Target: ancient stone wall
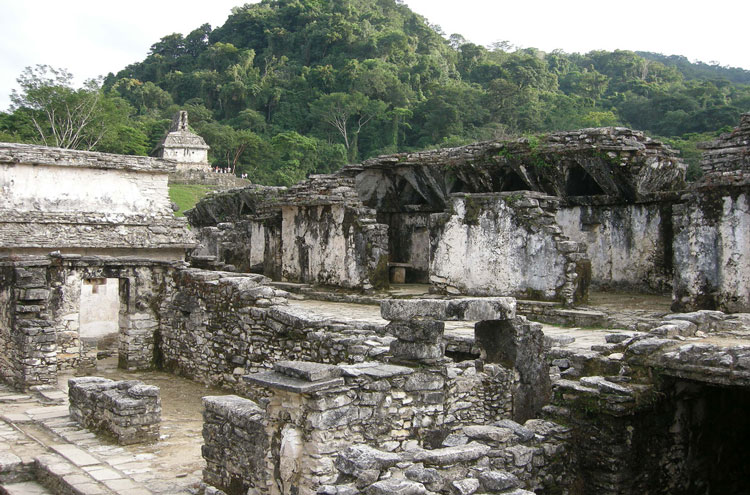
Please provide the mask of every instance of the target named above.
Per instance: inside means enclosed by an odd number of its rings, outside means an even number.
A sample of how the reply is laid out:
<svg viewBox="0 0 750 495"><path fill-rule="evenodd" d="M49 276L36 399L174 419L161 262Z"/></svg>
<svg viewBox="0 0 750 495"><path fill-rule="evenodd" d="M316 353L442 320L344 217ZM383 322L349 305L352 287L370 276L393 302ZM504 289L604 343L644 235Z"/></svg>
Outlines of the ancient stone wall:
<svg viewBox="0 0 750 495"><path fill-rule="evenodd" d="M203 474L205 482L224 491L228 495L246 495L250 489L256 493L267 493L268 475L266 468L266 455L269 445L266 429L266 412L253 401L234 395L203 397L203 439L202 454L207 463Z"/></svg>
<svg viewBox="0 0 750 495"><path fill-rule="evenodd" d="M386 352L391 339L376 334L374 330L363 331L367 325L344 325L322 319L303 311L285 306L287 294L283 291L264 285L269 279L259 275L224 273L189 269L176 272L170 286L170 297L165 300L160 310L160 362L163 367L205 383L222 386L243 394L253 394L240 379L242 375L267 369L277 360L296 359L315 361L323 363L355 363Z"/></svg>
<svg viewBox="0 0 750 495"><path fill-rule="evenodd" d="M674 274L673 311L690 311L698 309L716 309L729 312L750 312L750 253L747 248L750 229L750 189L746 186L727 188L705 188L683 195L683 203L674 207Z"/></svg>
<svg viewBox="0 0 750 495"><path fill-rule="evenodd" d="M345 205L322 205L318 206L282 207L282 280L364 289L387 286L387 229L384 225L376 223L373 212L368 212Z"/></svg>
<svg viewBox="0 0 750 495"><path fill-rule="evenodd" d="M218 190L223 190L244 187L250 184L250 180L239 178L233 174L225 173L219 173L208 170L184 169L178 163L176 171L169 174L169 184L202 185L214 186Z"/></svg>
<svg viewBox="0 0 750 495"><path fill-rule="evenodd" d="M537 420L527 422L525 427L509 419L468 416L460 419L450 413L450 394L456 390L446 386L451 380L459 384L459 390L472 397L478 387L455 380L455 369L438 367L416 368L379 363L332 366L306 362L276 362L273 371L246 376L248 381L271 390L265 411L249 400L232 397L208 399L204 415L206 422L204 456L207 460L206 478L230 494L244 494L250 487L260 494L361 493L395 493L366 487L379 482L383 473L398 463L400 476L394 477L442 493L456 493L454 483L466 478L478 478L483 471L501 470L508 475L506 488L560 488L565 487L568 461L565 446L568 436L567 429L551 423ZM464 380L474 378L481 381L482 373L464 366ZM505 492L488 481L492 493ZM227 438L243 439L234 445Z"/></svg>
<svg viewBox="0 0 750 495"><path fill-rule="evenodd" d="M701 144L700 148L704 149L701 162L701 167L705 173L704 180L711 183L716 182L724 184L742 182L747 182L750 169L750 112L742 115L739 125L730 132L723 134L716 140Z"/></svg>
<svg viewBox="0 0 750 495"><path fill-rule="evenodd" d="M672 286L672 212L671 201L646 203L620 204L565 205L557 213L556 218L565 235L585 248L585 257L591 261L591 285L599 289L621 289L639 291L667 292Z"/></svg>
<svg viewBox="0 0 750 495"><path fill-rule="evenodd" d="M167 191L167 175L175 165L157 159L59 149L30 145L1 143L0 148L0 218L0 252L19 254L46 254L54 250L90 254L96 250L110 254L119 249L132 256L137 250L150 251L155 258L181 258L186 248L193 246L193 241L184 221L173 218Z"/></svg>
<svg viewBox="0 0 750 495"><path fill-rule="evenodd" d="M115 381L99 377L82 377L68 379L70 418L85 427L113 437L118 444L125 445L158 441L161 418L161 404L159 388L136 380L122 381Z"/></svg>
<svg viewBox="0 0 750 495"><path fill-rule="evenodd" d="M0 293L0 316L9 323L0 333L0 344L6 351L1 358L8 362L2 376L19 388L55 383L58 370L91 366L95 363L99 343L97 338L85 339L80 336L81 286L84 280L118 279L120 309L117 323L118 333L105 340L107 349L116 342L121 366L126 369L144 369L152 366L154 351L154 336L159 324L158 317L154 310L163 296L165 275L171 268L171 263L132 259L88 258L75 255L57 255L44 257L28 257L21 260L1 259L2 289Z"/></svg>
<svg viewBox="0 0 750 495"><path fill-rule="evenodd" d="M589 273L584 258L577 243L564 236L555 219L558 199L534 193L499 193L501 194L468 195L458 194L451 196L451 213L435 214L431 217L432 230L431 283L450 292L477 295L510 295L521 298L556 300L569 304L586 297Z"/></svg>

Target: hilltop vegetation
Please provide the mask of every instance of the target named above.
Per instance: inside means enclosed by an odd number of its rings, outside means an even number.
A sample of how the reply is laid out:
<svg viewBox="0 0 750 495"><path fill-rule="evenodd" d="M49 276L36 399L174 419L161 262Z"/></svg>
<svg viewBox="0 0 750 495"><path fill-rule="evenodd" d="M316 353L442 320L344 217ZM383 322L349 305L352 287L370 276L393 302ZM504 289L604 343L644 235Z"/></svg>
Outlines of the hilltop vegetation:
<svg viewBox="0 0 750 495"><path fill-rule="evenodd" d="M488 48L471 43L459 35L446 36L397 0L266 0L235 8L225 24L215 29L206 24L185 35L171 33L152 45L147 58L103 79L100 92L123 117L116 122L117 135L103 140L92 149L140 154L155 147L177 108L189 110L191 126L208 141L213 163L247 173L254 182L289 185L311 173L323 173L377 154L454 145L512 135L608 125L623 125L644 130L682 149L694 165L698 157L695 144L738 122L740 113L750 111L750 71L691 63L683 57L624 51L595 51L587 54L545 53L532 48L514 49L505 42ZM24 117L35 110L19 106L12 114L0 115L0 139L34 140L34 129Z"/></svg>

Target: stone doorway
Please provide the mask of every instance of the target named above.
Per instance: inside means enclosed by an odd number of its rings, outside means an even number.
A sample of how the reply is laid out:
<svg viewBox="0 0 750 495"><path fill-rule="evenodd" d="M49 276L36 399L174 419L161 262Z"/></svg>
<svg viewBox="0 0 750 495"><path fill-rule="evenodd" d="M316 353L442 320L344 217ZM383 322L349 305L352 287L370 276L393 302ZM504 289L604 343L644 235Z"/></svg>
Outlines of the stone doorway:
<svg viewBox="0 0 750 495"><path fill-rule="evenodd" d="M82 280L81 287L79 317L79 336L81 344L81 366L86 367L96 367L97 356L99 352L112 353L116 351L120 332L120 314L121 310L120 291L120 278L89 278Z"/></svg>

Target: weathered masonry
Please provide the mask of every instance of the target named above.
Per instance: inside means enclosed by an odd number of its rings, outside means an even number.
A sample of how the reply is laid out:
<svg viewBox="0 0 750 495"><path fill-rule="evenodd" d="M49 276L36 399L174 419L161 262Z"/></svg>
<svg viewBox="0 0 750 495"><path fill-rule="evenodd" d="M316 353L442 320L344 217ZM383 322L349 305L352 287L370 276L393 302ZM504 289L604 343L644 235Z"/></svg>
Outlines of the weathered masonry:
<svg viewBox="0 0 750 495"><path fill-rule="evenodd" d="M650 287L655 290L671 286L671 225L671 202L683 185L685 167L670 149L638 132L617 127L551 134L539 139L481 143L460 148L380 157L345 167L338 174L313 177L289 189L253 187L216 195L203 201L188 215L193 224L201 228L200 258L210 257L243 270L255 270L281 280L364 289L385 287L394 276L396 281L428 283L440 292L479 295L505 295L570 303L585 300L589 285L616 287ZM270 247L279 247L284 255L278 260Z"/></svg>
<svg viewBox="0 0 750 495"><path fill-rule="evenodd" d="M429 283L435 291L449 294L496 295L560 302L569 305L585 300L589 287L660 293L674 290L674 309L750 310L750 271L745 236L750 220L747 196L750 116L745 114L738 129L705 146L703 180L688 187L684 181L685 166L672 150L636 131L620 128L586 129L512 141L481 143L460 148L380 157L345 167L335 175L315 176L291 188L252 187L208 197L189 213L190 221L200 229L201 246L193 258L207 266L225 266L262 273L277 280L361 289L382 288L391 281Z"/></svg>
<svg viewBox="0 0 750 495"><path fill-rule="evenodd" d="M94 364L99 351L116 348L122 365L127 368L149 367L152 361L154 332L159 320L153 302L163 284L168 268L184 259L186 250L195 246L185 221L174 218L168 198L167 181L175 163L157 159L65 150L20 144L1 144L0 150L0 281L0 360L4 379L22 388L55 382L58 369L81 367Z"/></svg>

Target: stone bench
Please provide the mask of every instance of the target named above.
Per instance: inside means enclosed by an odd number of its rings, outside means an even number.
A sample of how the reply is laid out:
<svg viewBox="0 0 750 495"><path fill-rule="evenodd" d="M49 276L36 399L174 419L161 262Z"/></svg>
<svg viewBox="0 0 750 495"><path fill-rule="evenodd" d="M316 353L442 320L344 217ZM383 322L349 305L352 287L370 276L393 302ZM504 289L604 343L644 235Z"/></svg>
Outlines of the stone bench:
<svg viewBox="0 0 750 495"><path fill-rule="evenodd" d="M138 380L115 381L99 377L81 377L68 380L70 418L85 427L113 437L121 445L156 442L159 438L159 430L161 419L161 407L159 387L147 385Z"/></svg>

